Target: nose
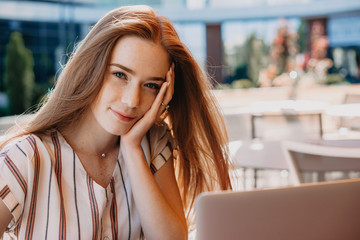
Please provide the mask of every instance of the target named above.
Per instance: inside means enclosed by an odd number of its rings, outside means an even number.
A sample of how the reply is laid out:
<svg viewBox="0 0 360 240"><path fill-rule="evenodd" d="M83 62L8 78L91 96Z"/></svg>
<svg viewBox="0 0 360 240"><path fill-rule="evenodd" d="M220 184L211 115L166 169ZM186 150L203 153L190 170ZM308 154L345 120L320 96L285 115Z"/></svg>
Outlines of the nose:
<svg viewBox="0 0 360 240"><path fill-rule="evenodd" d="M122 98L122 102L127 105L127 107L131 108L135 108L139 106L140 100L140 86L136 84L128 84L124 91L123 92Z"/></svg>

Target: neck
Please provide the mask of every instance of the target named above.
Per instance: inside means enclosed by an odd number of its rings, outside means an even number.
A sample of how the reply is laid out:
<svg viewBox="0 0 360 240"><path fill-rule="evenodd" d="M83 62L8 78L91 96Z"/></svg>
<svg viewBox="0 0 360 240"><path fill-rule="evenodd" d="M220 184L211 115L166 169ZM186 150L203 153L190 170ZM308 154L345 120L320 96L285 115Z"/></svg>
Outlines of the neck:
<svg viewBox="0 0 360 240"><path fill-rule="evenodd" d="M119 144L119 136L113 135L104 130L102 127L97 124L89 124L88 121L80 121L76 125L70 126L62 131L62 134L74 150L88 155L95 155L101 157L104 153L106 157L111 152L117 148Z"/></svg>

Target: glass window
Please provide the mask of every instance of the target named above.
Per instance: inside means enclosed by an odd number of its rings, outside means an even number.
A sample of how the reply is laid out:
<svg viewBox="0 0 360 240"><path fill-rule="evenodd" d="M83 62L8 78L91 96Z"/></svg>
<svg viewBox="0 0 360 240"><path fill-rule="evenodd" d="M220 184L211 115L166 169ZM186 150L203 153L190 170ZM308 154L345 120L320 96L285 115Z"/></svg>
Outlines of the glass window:
<svg viewBox="0 0 360 240"><path fill-rule="evenodd" d="M273 50L275 41L280 33L280 30L296 35L297 30L300 25L300 19L293 18L291 19L271 19L249 20L226 22L222 25L222 36L224 47L223 61L225 67L223 72L224 74L224 83L231 83L235 80L243 80L242 84L244 84L249 87L256 87L260 85L259 80L260 71L265 68L268 68L271 63L272 54L274 54ZM282 72L285 70L280 68Z"/></svg>
<svg viewBox="0 0 360 240"><path fill-rule="evenodd" d="M175 23L175 27L178 33L181 40L187 47L191 52L198 63L204 70L205 68L206 54L206 42L205 38L206 34L205 25L201 23L191 23L193 24L185 23Z"/></svg>

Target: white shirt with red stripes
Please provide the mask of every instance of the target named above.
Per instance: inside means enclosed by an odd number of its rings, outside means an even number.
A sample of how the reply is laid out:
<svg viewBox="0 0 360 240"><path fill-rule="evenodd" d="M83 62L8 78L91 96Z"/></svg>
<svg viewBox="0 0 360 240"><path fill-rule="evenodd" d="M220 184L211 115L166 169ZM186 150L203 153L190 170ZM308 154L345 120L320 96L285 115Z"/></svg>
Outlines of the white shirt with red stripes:
<svg viewBox="0 0 360 240"><path fill-rule="evenodd" d="M105 189L90 178L76 154L59 132L55 131L49 136L39 137L35 135L26 135L12 141L1 151L0 160L0 198L12 213L13 218L3 239L67 239L71 240L78 239L140 239L142 234L140 220L135 206L130 183L120 150L118 159L111 182ZM166 126L153 126L142 141L141 146L150 168L154 174L172 155L173 138Z"/></svg>

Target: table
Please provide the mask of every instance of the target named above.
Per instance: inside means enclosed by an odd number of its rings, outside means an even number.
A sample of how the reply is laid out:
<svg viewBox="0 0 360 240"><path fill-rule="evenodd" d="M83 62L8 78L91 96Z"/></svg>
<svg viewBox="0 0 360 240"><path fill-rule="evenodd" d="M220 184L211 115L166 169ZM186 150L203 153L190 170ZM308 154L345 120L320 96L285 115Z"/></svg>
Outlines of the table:
<svg viewBox="0 0 360 240"><path fill-rule="evenodd" d="M360 103L355 103L357 104L347 104L333 105L326 107L325 112L325 114L330 115L328 116L345 117L360 117Z"/></svg>
<svg viewBox="0 0 360 240"><path fill-rule="evenodd" d="M321 113L325 108L328 104L326 102L307 100L303 100L299 99L297 100L289 100L267 101L260 101L252 103L249 110L254 114L279 114L281 115L285 113L300 113L304 114L317 113Z"/></svg>
<svg viewBox="0 0 360 240"><path fill-rule="evenodd" d="M229 144L230 154L234 162L234 166L237 168L241 167L245 168L264 169L280 169L278 170L288 169L287 164L283 155L281 148L281 141L261 141L257 139L253 139L255 140L234 141Z"/></svg>
<svg viewBox="0 0 360 240"><path fill-rule="evenodd" d="M268 169L287 170L288 166L285 158L283 154L281 144L282 140L272 141L263 141L256 139L252 140L236 141L229 142L230 154L235 168L249 168L254 169L255 176L255 180L256 180L256 171L260 169ZM306 140L306 142L327 146L346 147L353 148L355 147L360 148L360 139L353 139L331 140L317 139L315 140ZM254 182L254 187L256 187L256 181Z"/></svg>
<svg viewBox="0 0 360 240"><path fill-rule="evenodd" d="M259 132L259 128L257 124L257 119L262 121L260 126L269 125L275 127L273 123L277 126L281 128L282 134L277 134L277 140L284 139L284 136L289 137L289 132L293 132L295 125L304 127L304 131L300 132L296 129L300 139L300 133L305 136L303 138L309 138L309 133L314 137L322 137L322 114L327 104L327 103L319 101L303 100L270 100L268 101L258 101L251 103L245 107L223 107L222 111L226 120L230 138L231 140L251 138L252 139L258 137L255 131ZM311 128L307 125L303 125L304 120L311 120ZM267 132L263 132L264 138L270 139L264 135L272 133ZM313 115L315 119L308 117Z"/></svg>

